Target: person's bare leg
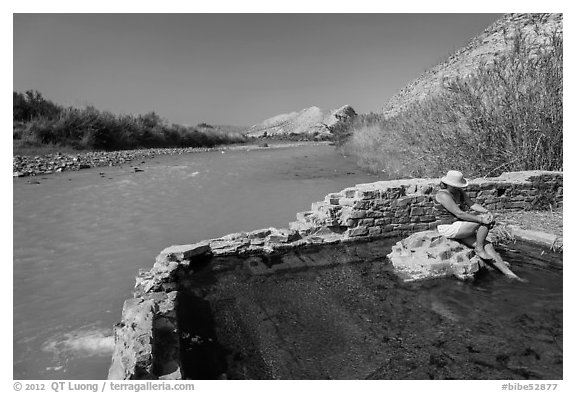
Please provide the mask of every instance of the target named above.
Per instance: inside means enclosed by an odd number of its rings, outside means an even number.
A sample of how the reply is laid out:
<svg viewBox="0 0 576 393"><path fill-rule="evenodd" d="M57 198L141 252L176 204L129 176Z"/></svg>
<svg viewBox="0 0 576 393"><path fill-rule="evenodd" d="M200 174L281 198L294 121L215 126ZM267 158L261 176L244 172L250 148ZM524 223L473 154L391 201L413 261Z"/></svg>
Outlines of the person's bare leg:
<svg viewBox="0 0 576 393"><path fill-rule="evenodd" d="M488 233L488 227L481 225L477 223L469 222L462 222L458 231L455 238L460 240L465 239L471 236L475 236L475 246L473 246L477 255L483 259L490 259L490 257L484 250L484 243Z"/></svg>
<svg viewBox="0 0 576 393"><path fill-rule="evenodd" d="M525 283L527 280L521 278L511 271L502 258L495 249L492 243L488 242L484 248L486 252L492 257L493 261L491 264L505 275L510 278L516 279Z"/></svg>
<svg viewBox="0 0 576 393"><path fill-rule="evenodd" d="M485 241L489 231L488 227L484 225L480 225L476 233L476 245L474 249L476 253L480 258L485 259L491 259L491 256L486 252L484 247Z"/></svg>
<svg viewBox="0 0 576 393"><path fill-rule="evenodd" d="M487 253L492 257L493 261L488 261L488 263L510 278L516 279L522 282L527 282L527 280L519 277L510 270L504 261L501 257L496 251L494 247L491 242L486 242L484 248ZM476 237L472 235L468 237L460 239L459 240L466 245L472 248L476 248Z"/></svg>

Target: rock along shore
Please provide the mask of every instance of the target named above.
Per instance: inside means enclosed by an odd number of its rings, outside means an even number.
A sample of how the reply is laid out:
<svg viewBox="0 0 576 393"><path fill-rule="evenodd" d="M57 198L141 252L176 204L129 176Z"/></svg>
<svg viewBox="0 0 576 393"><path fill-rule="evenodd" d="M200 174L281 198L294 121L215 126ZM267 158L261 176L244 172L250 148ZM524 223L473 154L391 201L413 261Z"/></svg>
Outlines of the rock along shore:
<svg viewBox="0 0 576 393"><path fill-rule="evenodd" d="M38 156L13 155L13 177L19 177L43 175L67 171L76 171L89 168L108 166L117 166L129 163L135 160L146 158L150 159L162 155L178 155L219 150L224 151L249 150L288 147L294 147L302 145L319 144L324 144L328 142L296 142L292 143L249 144L235 145L224 145L215 147L193 148L158 148L112 151L83 152L76 154L64 154L60 153Z"/></svg>

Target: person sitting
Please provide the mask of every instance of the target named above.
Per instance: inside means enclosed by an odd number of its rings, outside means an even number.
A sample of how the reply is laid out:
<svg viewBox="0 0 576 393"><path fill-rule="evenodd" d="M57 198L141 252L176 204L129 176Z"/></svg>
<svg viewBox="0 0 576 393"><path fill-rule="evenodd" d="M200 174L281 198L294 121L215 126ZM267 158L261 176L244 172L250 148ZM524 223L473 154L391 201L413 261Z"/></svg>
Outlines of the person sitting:
<svg viewBox="0 0 576 393"><path fill-rule="evenodd" d="M435 194L435 208L437 216L440 220L437 230L444 237L457 240L473 248L476 254L481 258L488 261L508 277L518 279L520 278L511 271L491 243L486 240L489 231L495 224L493 215L481 205L472 201L464 190L468 182L460 171L450 170L441 180L439 191ZM473 212L465 212L468 208Z"/></svg>

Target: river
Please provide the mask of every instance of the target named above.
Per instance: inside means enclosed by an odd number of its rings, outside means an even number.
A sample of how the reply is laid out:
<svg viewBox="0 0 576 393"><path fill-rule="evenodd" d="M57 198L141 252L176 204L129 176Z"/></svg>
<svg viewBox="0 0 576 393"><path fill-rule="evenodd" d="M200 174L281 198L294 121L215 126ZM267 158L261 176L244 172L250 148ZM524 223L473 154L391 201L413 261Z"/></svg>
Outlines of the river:
<svg viewBox="0 0 576 393"><path fill-rule="evenodd" d="M95 168L36 177L13 179L13 347L13 379L106 379L113 344L112 325L120 320L123 301L131 296L135 277L139 269L150 269L159 251L172 244L186 244L231 233L268 227L287 227L298 211L308 210L312 202L322 200L326 194L360 183L382 180L360 168L350 159L341 156L328 144L309 144L303 146L248 150L202 152L178 156L162 156L120 167ZM144 171L135 173L133 165Z"/></svg>

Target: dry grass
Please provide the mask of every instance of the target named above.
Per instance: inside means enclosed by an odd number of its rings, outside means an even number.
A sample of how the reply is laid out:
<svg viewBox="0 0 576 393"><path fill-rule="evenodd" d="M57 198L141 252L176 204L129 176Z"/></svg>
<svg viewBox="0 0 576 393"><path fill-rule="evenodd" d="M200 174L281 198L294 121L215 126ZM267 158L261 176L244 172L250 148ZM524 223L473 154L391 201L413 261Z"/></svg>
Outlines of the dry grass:
<svg viewBox="0 0 576 393"><path fill-rule="evenodd" d="M546 211L518 211L496 212L495 217L498 224L490 233L490 241L496 244L507 244L515 241L515 237L508 226L516 226L526 230L531 230L551 234L556 236L556 242L550 247L554 252L563 252L563 215L561 209L551 210Z"/></svg>
<svg viewBox="0 0 576 393"><path fill-rule="evenodd" d="M553 234L557 236L563 236L563 212L560 208L559 210L537 211L523 211L497 212L496 217L497 222L505 224L517 225L525 229L539 231Z"/></svg>

